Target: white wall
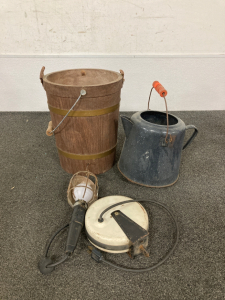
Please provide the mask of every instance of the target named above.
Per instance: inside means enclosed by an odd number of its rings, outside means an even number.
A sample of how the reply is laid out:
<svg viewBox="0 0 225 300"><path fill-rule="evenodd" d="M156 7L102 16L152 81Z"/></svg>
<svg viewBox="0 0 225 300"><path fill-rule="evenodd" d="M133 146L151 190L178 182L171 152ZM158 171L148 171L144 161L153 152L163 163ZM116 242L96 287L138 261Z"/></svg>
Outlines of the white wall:
<svg viewBox="0 0 225 300"><path fill-rule="evenodd" d="M154 80L159 80L169 92L167 98L169 110L216 110L225 109L225 103L224 99L225 91L225 82L224 78L225 66L225 57L191 57L139 56L135 57L131 56L110 56L106 57L100 56L61 56L51 57L53 56L8 57L0 57L2 67L0 69L0 82L2 99L1 110L25 111L48 110L46 96L39 79L40 68L44 65L47 73L63 69L93 67L119 71L119 69L123 69L125 73L125 82L122 91L121 110L128 110L132 111L145 110L147 106L149 91ZM151 107L153 109L164 110L164 102L155 91L152 96Z"/></svg>
<svg viewBox="0 0 225 300"><path fill-rule="evenodd" d="M0 70L1 110L47 110L46 97L38 81L39 72L43 64L46 66L46 73L63 69L74 68L104 68L114 70L124 69L126 81L122 93L121 110L140 110L145 109L151 83L155 80L159 80L168 90L169 110L196 110L225 109L223 96L225 91L225 57L225 0L219 0L128 0L25 0L2 0L0 6L0 15L1 25L0 36L1 40L0 47ZM156 98L152 103L154 109L165 109Z"/></svg>
<svg viewBox="0 0 225 300"><path fill-rule="evenodd" d="M0 54L55 54L98 53L105 54L114 53L119 54L186 53L224 53L225 49L225 0L219 0L131 0L25 0L1 0L1 7Z"/></svg>

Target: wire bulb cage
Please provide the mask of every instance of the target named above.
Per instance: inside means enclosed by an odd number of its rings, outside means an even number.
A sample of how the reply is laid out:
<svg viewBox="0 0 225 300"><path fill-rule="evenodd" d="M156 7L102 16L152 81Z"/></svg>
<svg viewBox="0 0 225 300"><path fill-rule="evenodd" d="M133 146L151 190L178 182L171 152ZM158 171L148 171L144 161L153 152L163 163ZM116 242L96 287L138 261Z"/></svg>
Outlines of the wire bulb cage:
<svg viewBox="0 0 225 300"><path fill-rule="evenodd" d="M94 174L89 171L80 171L76 173L75 173L70 180L67 192L67 196L68 202L71 207L75 206L76 201L81 200L85 201L89 207L92 203L98 199L98 180L95 174Z"/></svg>

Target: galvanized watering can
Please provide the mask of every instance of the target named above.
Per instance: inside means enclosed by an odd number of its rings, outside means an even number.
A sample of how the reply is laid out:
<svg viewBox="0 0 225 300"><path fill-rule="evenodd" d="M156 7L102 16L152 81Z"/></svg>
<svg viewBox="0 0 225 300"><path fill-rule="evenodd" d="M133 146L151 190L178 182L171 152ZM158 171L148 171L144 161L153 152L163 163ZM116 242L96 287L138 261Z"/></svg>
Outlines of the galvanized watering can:
<svg viewBox="0 0 225 300"><path fill-rule="evenodd" d="M131 118L123 116L121 117L126 137L118 164L118 168L125 178L133 182L144 186L153 187L164 187L169 186L175 183L179 176L179 170L182 150L186 148L193 140L196 136L198 132L197 128L193 125L185 125L183 121L177 117L168 113L166 98L167 92L159 82L155 81L151 90L148 103L148 110L146 111L134 113ZM149 110L149 103L153 87L164 98L166 107L166 113L162 112ZM183 144L186 130L194 128L194 132L184 146Z"/></svg>

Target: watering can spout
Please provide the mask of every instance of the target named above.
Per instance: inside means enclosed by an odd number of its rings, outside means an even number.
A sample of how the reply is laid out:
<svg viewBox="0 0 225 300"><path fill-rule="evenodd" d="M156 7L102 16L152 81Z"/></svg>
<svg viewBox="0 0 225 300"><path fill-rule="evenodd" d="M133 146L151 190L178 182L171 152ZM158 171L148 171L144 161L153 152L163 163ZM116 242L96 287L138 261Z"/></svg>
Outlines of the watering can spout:
<svg viewBox="0 0 225 300"><path fill-rule="evenodd" d="M130 118L129 118L125 116L121 116L123 126L125 133L127 139L133 126L133 123Z"/></svg>

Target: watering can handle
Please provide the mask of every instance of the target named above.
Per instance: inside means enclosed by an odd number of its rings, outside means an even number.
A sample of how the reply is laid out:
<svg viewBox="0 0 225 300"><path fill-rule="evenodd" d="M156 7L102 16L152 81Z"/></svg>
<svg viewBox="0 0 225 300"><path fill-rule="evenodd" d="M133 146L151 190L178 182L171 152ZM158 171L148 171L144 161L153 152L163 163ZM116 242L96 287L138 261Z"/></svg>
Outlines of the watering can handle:
<svg viewBox="0 0 225 300"><path fill-rule="evenodd" d="M159 95L165 99L165 96L167 96L167 91L158 81L154 81L152 85L152 86L149 97L148 104L148 110L151 110L149 109L151 94L153 89L155 88L155 89L159 94Z"/></svg>
<svg viewBox="0 0 225 300"><path fill-rule="evenodd" d="M186 130L190 129L194 129L194 132L187 142L185 144L182 149L183 151L189 144L190 146L190 144L197 135L198 133L198 129L193 125L187 125L185 129Z"/></svg>
<svg viewBox="0 0 225 300"><path fill-rule="evenodd" d="M159 94L162 98L163 97L167 96L167 91L158 81L154 81L153 84L153 88L155 88L155 89Z"/></svg>
<svg viewBox="0 0 225 300"><path fill-rule="evenodd" d="M169 142L173 141L172 140L171 135L168 142L168 139L167 141L168 136L169 126L169 122L168 111L167 102L165 96L167 95L167 91L158 81L154 81L152 85L152 86L149 97L148 104L148 110L150 110L149 107L151 94L154 87L157 92L158 92L160 96L164 98L166 109L167 125L167 130L165 139L165 143L163 142L164 147Z"/></svg>

